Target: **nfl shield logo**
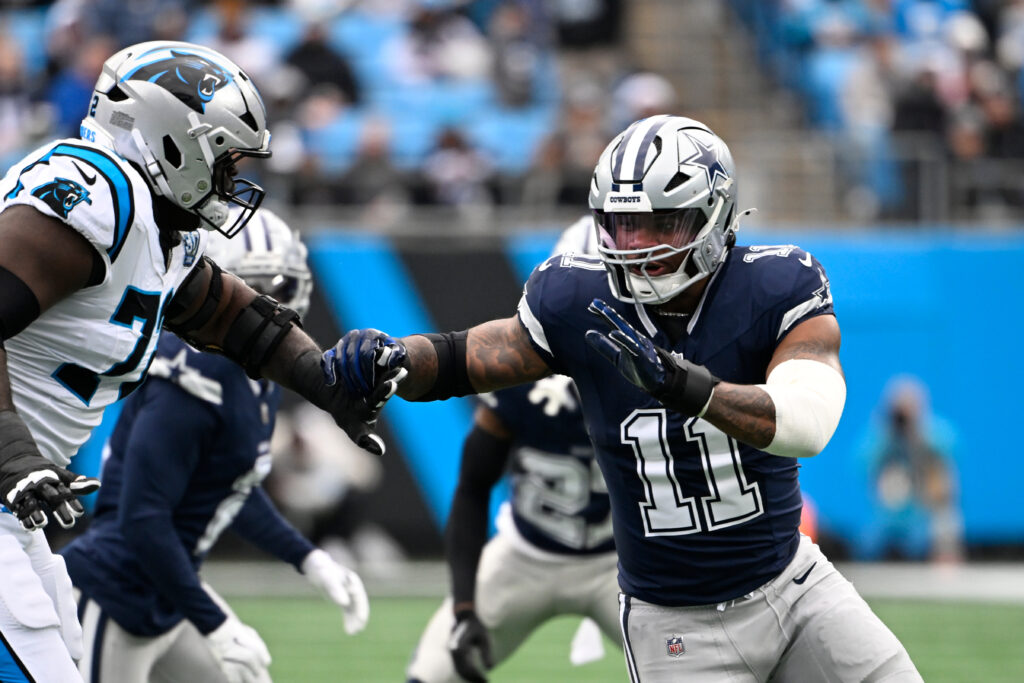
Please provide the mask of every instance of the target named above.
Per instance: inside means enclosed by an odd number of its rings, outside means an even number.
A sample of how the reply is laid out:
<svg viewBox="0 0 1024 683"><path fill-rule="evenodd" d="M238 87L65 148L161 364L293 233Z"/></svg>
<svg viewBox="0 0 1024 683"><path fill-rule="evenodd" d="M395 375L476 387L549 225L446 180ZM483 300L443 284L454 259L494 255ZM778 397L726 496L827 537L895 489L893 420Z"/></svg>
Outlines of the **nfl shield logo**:
<svg viewBox="0 0 1024 683"><path fill-rule="evenodd" d="M684 654L685 650L682 637L678 635L674 634L666 638L666 646L667 654L672 657L678 657Z"/></svg>

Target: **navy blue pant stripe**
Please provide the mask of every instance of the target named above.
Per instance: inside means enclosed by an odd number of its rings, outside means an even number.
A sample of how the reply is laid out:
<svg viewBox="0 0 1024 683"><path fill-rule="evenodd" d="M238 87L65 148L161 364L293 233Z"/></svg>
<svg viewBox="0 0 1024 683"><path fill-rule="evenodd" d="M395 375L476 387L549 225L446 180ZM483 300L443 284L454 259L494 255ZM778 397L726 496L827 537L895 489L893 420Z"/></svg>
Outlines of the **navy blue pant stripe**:
<svg viewBox="0 0 1024 683"><path fill-rule="evenodd" d="M92 651L92 660L90 670L90 683L101 683L102 656L105 634L105 630L108 618L105 612L101 610L97 620L93 638Z"/></svg>
<svg viewBox="0 0 1024 683"><path fill-rule="evenodd" d="M624 652L631 683L640 683L639 675L633 654L628 629L628 622L631 604L631 598L627 595L623 595L623 604L620 610L620 625L623 637Z"/></svg>
<svg viewBox="0 0 1024 683"><path fill-rule="evenodd" d="M14 672L7 674L2 683L37 683L34 679L4 635L0 630L0 644L9 656L12 662L16 665L21 676L12 679L11 676Z"/></svg>

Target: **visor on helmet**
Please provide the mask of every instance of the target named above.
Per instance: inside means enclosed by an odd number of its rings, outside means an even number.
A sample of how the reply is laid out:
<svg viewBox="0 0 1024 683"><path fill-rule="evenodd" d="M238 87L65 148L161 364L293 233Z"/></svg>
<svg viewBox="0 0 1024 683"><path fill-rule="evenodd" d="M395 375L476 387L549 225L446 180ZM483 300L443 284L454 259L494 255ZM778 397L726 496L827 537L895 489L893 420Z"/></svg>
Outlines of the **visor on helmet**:
<svg viewBox="0 0 1024 683"><path fill-rule="evenodd" d="M619 251L646 249L656 245L663 245L677 249L684 247L693 242L706 223L706 217L699 208L684 208L671 210L657 210L653 212L607 212L600 210L594 210L595 219L601 231L602 242L607 248Z"/></svg>

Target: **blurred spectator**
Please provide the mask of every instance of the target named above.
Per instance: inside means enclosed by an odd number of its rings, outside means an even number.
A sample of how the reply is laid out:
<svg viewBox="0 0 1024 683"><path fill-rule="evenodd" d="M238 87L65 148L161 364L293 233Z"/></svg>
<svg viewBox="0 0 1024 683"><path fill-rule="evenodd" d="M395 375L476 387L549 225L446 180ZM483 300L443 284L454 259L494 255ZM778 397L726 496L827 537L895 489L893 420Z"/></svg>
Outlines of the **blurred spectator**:
<svg viewBox="0 0 1024 683"><path fill-rule="evenodd" d="M388 62L394 79L401 84L413 84L449 80L477 80L485 78L490 70L491 54L482 34L472 22L453 8L440 3L427 2L414 7L407 30L386 46Z"/></svg>
<svg viewBox="0 0 1024 683"><path fill-rule="evenodd" d="M5 168L19 159L48 133L50 124L48 110L32 102L27 84L23 55L19 45L0 32L0 160Z"/></svg>
<svg viewBox="0 0 1024 683"><path fill-rule="evenodd" d="M58 137L78 137L81 121L88 109L94 86L106 59L118 49L112 38L99 34L87 38L82 44L78 45L73 58L49 83L44 97L52 108L54 116L54 134Z"/></svg>
<svg viewBox="0 0 1024 683"><path fill-rule="evenodd" d="M265 37L254 35L248 30L248 20L250 11L245 0L215 0L214 4L219 20L219 26L216 34L202 40L204 44L220 52L240 66L254 81L262 89L263 83L272 80L276 67L280 64L281 54L277 44Z"/></svg>
<svg viewBox="0 0 1024 683"><path fill-rule="evenodd" d="M477 208L489 206L494 202L489 185L494 173L493 164L471 144L458 129L448 127L443 129L439 135L435 149L428 156L423 166L423 176L432 203L463 208Z"/></svg>
<svg viewBox="0 0 1024 683"><path fill-rule="evenodd" d="M118 0L84 0L79 5L91 33L107 35L113 40L115 50L128 45L149 40L181 40L190 15L197 3L192 0L133 0L129 3Z"/></svg>
<svg viewBox="0 0 1024 683"><path fill-rule="evenodd" d="M631 74L622 79L612 92L611 111L611 120L606 123L609 130L623 130L633 121L659 114L674 113L677 107L677 94L673 85L662 75L648 71L640 71Z"/></svg>
<svg viewBox="0 0 1024 683"><path fill-rule="evenodd" d="M963 525L959 502L958 478L953 451L953 434L950 426L930 412L927 390L919 379L909 376L900 376L891 380L885 390L879 412L880 424L876 426L866 453L876 506L875 513L858 544L858 559L869 560L883 559L893 553L906 559L930 559L936 561L954 562L963 559Z"/></svg>
<svg viewBox="0 0 1024 683"><path fill-rule="evenodd" d="M596 79L604 86L610 84L618 74L622 60L621 49L624 20L624 0L551 0L548 4L551 20L554 26L560 51L559 57L563 82L569 84L582 79Z"/></svg>
<svg viewBox="0 0 1024 683"><path fill-rule="evenodd" d="M387 122L379 118L372 118L367 121L362 130L355 159L349 171L339 180L348 202L361 208L362 219L370 225L377 226L394 224L407 213L411 198L409 183L405 173L395 166L391 158L392 131Z"/></svg>
<svg viewBox="0 0 1024 683"><path fill-rule="evenodd" d="M558 126L541 144L533 165L525 178L522 199L522 205L533 207L561 204L578 207L585 205L594 168L607 142L610 133L605 121L607 104L604 90L594 81L582 80L572 84L566 92Z"/></svg>
<svg viewBox="0 0 1024 683"><path fill-rule="evenodd" d="M336 88L352 107L362 103L361 89L354 72L348 60L329 43L328 36L329 21L334 12L333 7L329 5L317 8L309 8L301 15L305 23L302 39L284 56L284 62L293 67L304 77L305 87L301 95L307 94L310 89L327 85Z"/></svg>
<svg viewBox="0 0 1024 683"><path fill-rule="evenodd" d="M514 1L497 6L489 24L489 36L494 55L493 64L493 75L501 103L510 107L519 107L529 105L535 100L545 57L544 48L538 37L540 27L531 24L531 15L524 1Z"/></svg>

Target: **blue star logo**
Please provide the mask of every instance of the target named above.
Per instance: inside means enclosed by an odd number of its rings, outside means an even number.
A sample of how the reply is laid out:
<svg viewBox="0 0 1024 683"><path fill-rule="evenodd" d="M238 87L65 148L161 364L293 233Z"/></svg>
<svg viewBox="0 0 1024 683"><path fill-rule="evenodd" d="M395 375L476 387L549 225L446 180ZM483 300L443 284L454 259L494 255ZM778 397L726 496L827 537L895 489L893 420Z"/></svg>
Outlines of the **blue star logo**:
<svg viewBox="0 0 1024 683"><path fill-rule="evenodd" d="M690 157L682 161L683 165L690 165L703 169L708 181L709 187L714 188L718 178L729 179L729 174L719 159L714 149L714 145L707 145L698 138L688 133L684 133L693 143L697 151Z"/></svg>

